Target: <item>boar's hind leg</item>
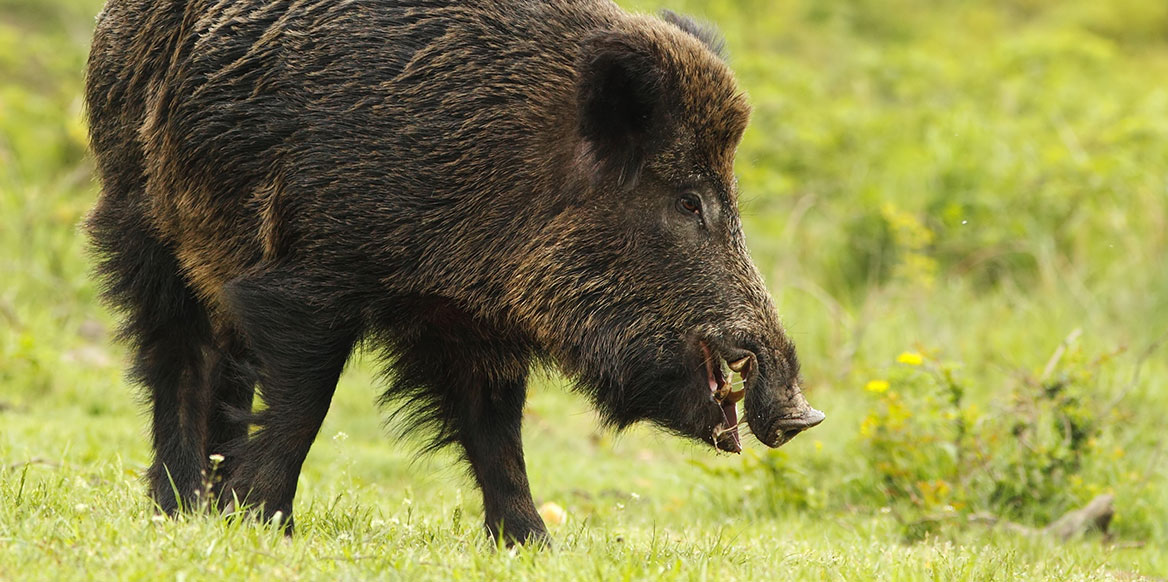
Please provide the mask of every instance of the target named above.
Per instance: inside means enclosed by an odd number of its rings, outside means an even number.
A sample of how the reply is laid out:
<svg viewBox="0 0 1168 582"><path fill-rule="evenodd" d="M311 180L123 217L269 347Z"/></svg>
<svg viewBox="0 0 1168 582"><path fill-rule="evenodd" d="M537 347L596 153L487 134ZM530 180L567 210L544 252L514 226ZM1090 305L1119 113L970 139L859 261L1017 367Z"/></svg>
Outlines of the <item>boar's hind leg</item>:
<svg viewBox="0 0 1168 582"><path fill-rule="evenodd" d="M526 395L528 357L508 352L511 345L506 339L485 334L473 324L452 327L448 324L429 326L427 331L410 335L415 339L400 348L394 365L396 380L385 398L412 398L416 421L438 425L437 445L459 443L482 492L486 529L495 540L501 539L508 544L548 541L547 531L534 505L527 476L521 440L521 424Z"/></svg>
<svg viewBox="0 0 1168 582"><path fill-rule="evenodd" d="M168 514L193 506L202 487L206 465L206 425L209 397L205 376L204 352L211 342L210 327L205 310L185 282L173 253L156 238L130 205L119 202L116 196L107 192L90 218L89 228L101 260L99 268L106 281L105 297L126 313L121 332L133 349L132 378L146 388L152 407L152 435L154 459L148 473L151 496L161 510Z"/></svg>
<svg viewBox="0 0 1168 582"><path fill-rule="evenodd" d="M246 506L257 508L264 519L278 519L290 533L292 526L292 503L301 467L327 413L339 376L359 333L359 326L334 307L327 290L315 288L304 279L290 274L275 272L258 277L236 280L224 288L228 307L258 364L260 394L266 407L250 419L259 429L231 453L235 464L230 476L223 485L220 506L232 506L237 500Z"/></svg>

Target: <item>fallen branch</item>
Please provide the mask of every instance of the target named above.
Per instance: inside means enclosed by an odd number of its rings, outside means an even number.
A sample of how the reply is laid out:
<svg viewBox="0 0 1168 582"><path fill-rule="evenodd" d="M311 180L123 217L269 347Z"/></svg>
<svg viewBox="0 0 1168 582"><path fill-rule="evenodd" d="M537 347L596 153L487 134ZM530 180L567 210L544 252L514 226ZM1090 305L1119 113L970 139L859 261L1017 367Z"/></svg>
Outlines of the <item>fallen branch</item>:
<svg viewBox="0 0 1168 582"><path fill-rule="evenodd" d="M1108 528L1114 513L1114 496L1110 494L1103 494L1096 497L1085 507L1067 513L1044 528L1044 533L1053 535L1064 541L1092 531L1098 531L1104 535L1108 535Z"/></svg>
<svg viewBox="0 0 1168 582"><path fill-rule="evenodd" d="M1005 520L991 514L981 513L970 516L971 521L986 523L992 526L997 525L1019 534L1032 536L1051 535L1063 541L1067 541L1090 532L1098 531L1107 537L1109 525L1114 514L1114 496L1110 494L1103 494L1096 497L1084 507L1068 512L1043 528L1035 528Z"/></svg>

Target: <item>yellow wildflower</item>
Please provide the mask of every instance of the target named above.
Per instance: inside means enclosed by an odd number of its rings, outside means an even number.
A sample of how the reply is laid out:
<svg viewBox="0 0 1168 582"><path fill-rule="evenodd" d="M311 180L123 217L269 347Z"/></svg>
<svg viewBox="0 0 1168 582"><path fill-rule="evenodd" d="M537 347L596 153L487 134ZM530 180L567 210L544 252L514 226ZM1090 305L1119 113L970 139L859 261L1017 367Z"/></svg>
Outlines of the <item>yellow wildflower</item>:
<svg viewBox="0 0 1168 582"><path fill-rule="evenodd" d="M889 382L885 380L870 380L865 386L865 390L875 393L883 393L889 390L890 386Z"/></svg>
<svg viewBox="0 0 1168 582"><path fill-rule="evenodd" d="M898 362L912 366L919 366L924 363L924 356L917 352L902 352L897 358Z"/></svg>

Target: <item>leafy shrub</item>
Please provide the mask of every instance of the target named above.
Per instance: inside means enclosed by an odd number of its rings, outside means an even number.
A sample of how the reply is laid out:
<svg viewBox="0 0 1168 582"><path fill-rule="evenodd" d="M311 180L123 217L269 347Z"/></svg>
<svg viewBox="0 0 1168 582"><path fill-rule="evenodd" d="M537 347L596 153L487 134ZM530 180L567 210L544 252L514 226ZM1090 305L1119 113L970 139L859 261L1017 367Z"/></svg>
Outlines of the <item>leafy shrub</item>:
<svg viewBox="0 0 1168 582"><path fill-rule="evenodd" d="M888 379L868 381L865 389L877 400L859 428L859 449L867 461L879 489L869 492L891 505L904 524L909 538L933 531L922 525L937 522L939 514L957 518L976 512L988 512L1005 518L1043 525L1084 502L1101 487L1083 487L1091 465L1116 465L1119 458L1106 453L1098 444L1115 404L1108 401L1097 381L1099 369L1111 361L1112 353L1089 359L1075 343L1062 344L1039 378L1025 377L1010 390L984 391L994 409L985 411L967 399L968 386L960 373L961 365L908 351L898 358L899 365L888 370ZM1110 474L1121 474L1120 466Z"/></svg>
<svg viewBox="0 0 1168 582"><path fill-rule="evenodd" d="M964 508L968 506L967 463L978 452L967 427L978 422L980 416L977 407L963 403L965 389L956 377L955 364L929 361L918 352L905 352L898 359L902 365L891 369L887 380L870 380L864 388L876 397L876 403L859 428L861 450L876 477L879 492L889 500L907 502L920 511L929 512L947 508Z"/></svg>

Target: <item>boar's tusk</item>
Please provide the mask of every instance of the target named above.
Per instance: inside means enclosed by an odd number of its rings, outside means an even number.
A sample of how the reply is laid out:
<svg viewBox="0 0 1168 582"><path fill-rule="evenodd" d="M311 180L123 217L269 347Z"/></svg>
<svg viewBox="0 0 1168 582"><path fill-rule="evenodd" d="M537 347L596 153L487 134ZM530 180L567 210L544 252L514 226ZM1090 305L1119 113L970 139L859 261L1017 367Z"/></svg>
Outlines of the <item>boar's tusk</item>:
<svg viewBox="0 0 1168 582"><path fill-rule="evenodd" d="M751 356L746 356L742 358L733 362L727 362L730 369L741 374L742 374L749 364Z"/></svg>

